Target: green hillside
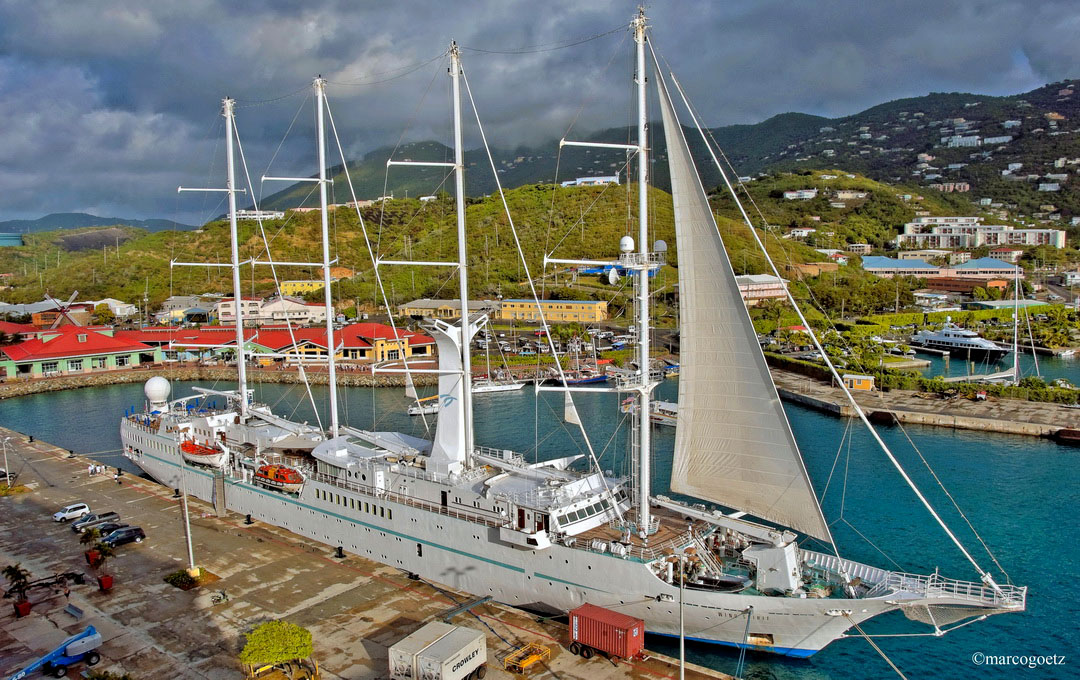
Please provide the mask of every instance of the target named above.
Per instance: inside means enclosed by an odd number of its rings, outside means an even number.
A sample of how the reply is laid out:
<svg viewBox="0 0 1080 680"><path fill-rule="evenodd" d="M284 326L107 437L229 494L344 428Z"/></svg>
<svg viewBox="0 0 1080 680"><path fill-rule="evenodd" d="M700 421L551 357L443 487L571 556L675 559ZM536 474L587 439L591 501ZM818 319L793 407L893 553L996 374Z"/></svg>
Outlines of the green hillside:
<svg viewBox="0 0 1080 680"><path fill-rule="evenodd" d="M131 232L139 236L103 250L73 252L64 250L61 240L71 232L53 232L31 235L25 247L0 249L0 272L13 272L12 289L0 292L0 299L11 303L40 300L44 291L64 297L77 288L81 299L112 297L128 301L141 300L146 287L152 306L172 294L232 291L226 268L169 267L169 261L225 262L228 258L228 224L216 221L195 232ZM628 233L637 236L635 186L565 188L533 184L507 192L507 199L531 272L539 278L544 253L557 257L613 259L617 256L619 238ZM449 260L456 255L454 202L445 194L434 200L398 199L362 210L369 234L383 259ZM524 273L498 196L471 200L467 208L471 297L526 296ZM369 306L376 300L372 267L354 211L339 208L331 213L330 226L338 264L356 271L357 275L334 286L336 298ZM388 266L381 269L387 293L394 304L421 297L452 297L458 293L454 268ZM320 260L318 213L289 213L287 219L266 223L267 235L276 258L297 261ZM625 279L612 286L604 277L574 276L564 266L557 271L550 267L540 285L545 297L605 299L611 301L616 313L624 306L629 289ZM650 193L651 239L664 239L669 245L669 265L660 274L655 288L662 290L660 314L671 314L677 255L670 194L655 188ZM738 270L752 272L763 268L745 225L722 215L719 223ZM241 258L266 259L255 222L241 222ZM802 262L820 258L820 254L800 244L769 242L775 257ZM246 292L265 295L275 290L268 266L253 273L246 267L243 275ZM317 268L283 267L278 270L279 280L318 278Z"/></svg>

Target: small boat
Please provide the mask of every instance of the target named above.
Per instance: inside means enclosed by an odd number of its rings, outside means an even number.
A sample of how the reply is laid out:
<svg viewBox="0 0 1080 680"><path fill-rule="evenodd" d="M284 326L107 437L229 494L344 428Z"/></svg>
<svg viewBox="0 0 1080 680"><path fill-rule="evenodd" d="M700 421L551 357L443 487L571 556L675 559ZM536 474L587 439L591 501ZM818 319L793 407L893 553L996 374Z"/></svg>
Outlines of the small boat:
<svg viewBox="0 0 1080 680"><path fill-rule="evenodd" d="M508 382L497 379L482 378L475 380L472 384L472 394L479 394L521 390L524 386L526 382L514 380Z"/></svg>
<svg viewBox="0 0 1080 680"><path fill-rule="evenodd" d="M1071 349L1066 349L1061 351L1056 354L1060 358L1072 357L1076 355L1077 350L1073 348L1069 348Z"/></svg>
<svg viewBox="0 0 1080 680"><path fill-rule="evenodd" d="M584 369L576 372L567 372L565 375L565 385L577 385L598 383L607 382L607 377L605 374L593 371L589 369Z"/></svg>
<svg viewBox="0 0 1080 680"><path fill-rule="evenodd" d="M290 493L296 493L300 491L304 482L304 478L298 470L282 465L263 465L255 472L254 477L255 482L266 487Z"/></svg>
<svg viewBox="0 0 1080 680"><path fill-rule="evenodd" d="M407 411L410 416L429 415L437 414L439 409L438 395L431 396L418 399L413 405L409 406Z"/></svg>
<svg viewBox="0 0 1080 680"><path fill-rule="evenodd" d="M674 402L659 401L655 400L650 403L650 422L657 424L675 427L677 425L678 413L678 404ZM631 413L635 411L637 406L637 401L635 397L630 397L621 402L620 409L622 413Z"/></svg>
<svg viewBox="0 0 1080 680"><path fill-rule="evenodd" d="M209 446L196 443L194 440L183 440L180 445L183 458L187 463L198 465L214 467L221 467L228 460L228 452L220 445Z"/></svg>

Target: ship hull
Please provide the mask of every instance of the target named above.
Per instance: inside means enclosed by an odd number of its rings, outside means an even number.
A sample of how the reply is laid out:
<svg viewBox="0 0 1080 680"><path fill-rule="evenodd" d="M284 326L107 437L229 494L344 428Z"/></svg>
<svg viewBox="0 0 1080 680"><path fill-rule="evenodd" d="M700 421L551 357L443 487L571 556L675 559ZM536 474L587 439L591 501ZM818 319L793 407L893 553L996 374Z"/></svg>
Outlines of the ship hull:
<svg viewBox="0 0 1080 680"><path fill-rule="evenodd" d="M943 343L938 343L932 340L925 340L917 343L911 342L915 346L948 352L951 358L981 362L987 361L992 362L999 361L1009 354L1009 350L1003 348L993 347L983 348L977 347L963 348Z"/></svg>
<svg viewBox="0 0 1080 680"><path fill-rule="evenodd" d="M308 478L298 494L286 494L226 475L223 485L224 507L232 511L399 569L450 587L526 609L560 614L588 602L644 619L648 632L671 636L679 633L679 589L657 577L644 562L555 544L543 550L521 549L499 541L499 529ZM808 657L839 637L853 625L897 607L882 599L804 599L685 589L685 636L704 642L741 646L796 657ZM151 477L173 489L181 487L181 473L189 494L215 505L214 478L224 472L182 466L178 446L166 436L140 429L125 419L121 426L126 455ZM750 633L760 644L747 643L747 611L752 607Z"/></svg>

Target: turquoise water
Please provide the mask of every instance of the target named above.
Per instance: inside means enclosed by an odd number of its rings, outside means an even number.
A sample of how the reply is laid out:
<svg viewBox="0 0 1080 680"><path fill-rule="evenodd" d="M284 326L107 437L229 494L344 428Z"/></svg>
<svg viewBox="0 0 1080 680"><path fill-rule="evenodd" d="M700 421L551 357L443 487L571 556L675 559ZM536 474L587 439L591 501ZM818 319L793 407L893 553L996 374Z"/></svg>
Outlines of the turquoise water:
<svg viewBox="0 0 1080 680"><path fill-rule="evenodd" d="M1016 583L1032 586L1026 614L1004 615L956 631L941 638L884 638L876 640L909 678L1072 678L1080 675L1076 669L1080 638L1075 627L1078 600L1072 577L1080 571L1080 551L1074 518L1078 505L1080 451L1039 439L928 428L909 428L907 433ZM841 445L848 422L789 405L787 410L819 496L838 461L823 504L843 556L912 572L931 573L938 566L944 575L975 580L975 572L928 516L866 433L858 430ZM142 405L141 385L116 385L0 401L0 424L135 472L119 454L118 419L128 407ZM576 429L561 425L561 394L534 395L529 391L476 396L477 443L524 451L530 457L550 458L585 450ZM749 654L746 679L809 680L897 677L863 639L839 640L808 660L788 660L769 655ZM421 420L403 413L407 402L400 390L354 388L343 393L345 421L360 427L424 433ZM576 400L604 469L622 470L625 439L615 394L580 394ZM900 429L885 429L881 432L913 477L984 567L994 566L949 503ZM257 399L274 405L277 413L315 422L300 387L257 385ZM1066 665L1034 668L975 666L970 660L976 651L991 655L1067 655ZM737 652L709 645L689 644L688 660L729 672L735 671ZM656 429L654 484L658 494L667 489L674 429ZM871 635L924 631L895 613L863 626ZM676 655L677 642L654 637L649 646ZM660 389L660 398L675 399L676 384L669 380ZM1060 361L1065 378L1076 374L1075 364ZM326 389L316 389L316 402L325 411ZM187 394L193 382L176 386L177 394ZM873 547L857 531L875 541Z"/></svg>

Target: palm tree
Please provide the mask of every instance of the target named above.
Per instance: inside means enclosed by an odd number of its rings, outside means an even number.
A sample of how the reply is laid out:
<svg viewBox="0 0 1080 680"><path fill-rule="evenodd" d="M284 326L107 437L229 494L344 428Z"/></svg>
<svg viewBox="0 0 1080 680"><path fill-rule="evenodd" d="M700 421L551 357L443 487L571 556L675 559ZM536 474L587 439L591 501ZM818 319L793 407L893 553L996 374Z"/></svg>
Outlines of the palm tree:
<svg viewBox="0 0 1080 680"><path fill-rule="evenodd" d="M0 572L9 584L8 592L16 595L19 601L25 601L26 597L26 590L30 575L29 571L21 567L20 562L13 565L8 565Z"/></svg>

